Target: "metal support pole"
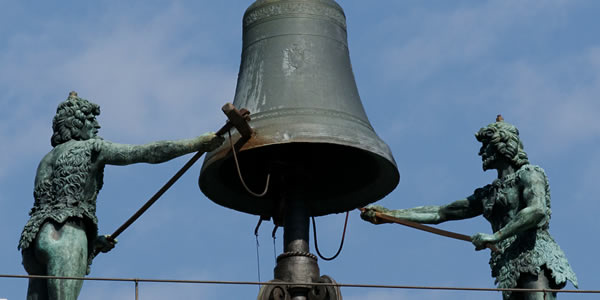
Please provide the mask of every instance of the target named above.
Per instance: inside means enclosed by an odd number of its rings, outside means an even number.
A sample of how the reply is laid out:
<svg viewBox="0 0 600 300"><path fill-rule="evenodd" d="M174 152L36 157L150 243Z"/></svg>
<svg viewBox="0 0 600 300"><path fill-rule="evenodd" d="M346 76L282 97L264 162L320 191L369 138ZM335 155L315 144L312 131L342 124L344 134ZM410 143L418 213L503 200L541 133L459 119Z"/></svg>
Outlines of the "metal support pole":
<svg viewBox="0 0 600 300"><path fill-rule="evenodd" d="M289 205L285 216L284 239L284 252L309 252L309 216L304 203L301 199L292 198L288 203Z"/></svg>
<svg viewBox="0 0 600 300"><path fill-rule="evenodd" d="M311 283L318 282L319 278L319 271L316 256L309 252L309 216L308 211L303 200L296 196L294 196L286 202L288 206L285 214L284 237L284 252L277 259L277 265L274 271L275 279L287 282L299 282L304 284L290 286L289 291L291 300L307 300L309 291L311 287Z"/></svg>
<svg viewBox="0 0 600 300"><path fill-rule="evenodd" d="M277 285L263 286L259 292L258 300L341 300L341 293L338 287L315 286L314 283L336 283L331 277L325 275L321 277L316 255L310 253L309 240L310 213L306 200L308 196L303 191L302 187L297 185L302 180L293 175L282 181L283 190L281 194L280 203L283 208L279 217L283 220L278 222L283 225L284 230L283 243L283 253L277 257L277 263L274 269L274 280L270 281L278 283ZM286 170L291 169L288 165Z"/></svg>

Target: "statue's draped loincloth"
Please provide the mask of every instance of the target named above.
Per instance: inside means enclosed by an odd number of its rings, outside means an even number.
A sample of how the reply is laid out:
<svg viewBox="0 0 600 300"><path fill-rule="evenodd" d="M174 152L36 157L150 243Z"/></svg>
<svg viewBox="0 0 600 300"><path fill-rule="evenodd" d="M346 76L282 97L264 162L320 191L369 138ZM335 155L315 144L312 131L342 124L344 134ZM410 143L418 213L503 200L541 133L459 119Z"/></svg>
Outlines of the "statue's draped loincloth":
<svg viewBox="0 0 600 300"><path fill-rule="evenodd" d="M93 245L98 233L97 220L96 216L83 209L77 208L64 208L60 209L55 209L41 210L37 213L33 214L25 226L22 233L18 248L24 250L30 247L44 223L51 221L55 222L58 224L64 224L70 219L77 218L83 221L85 225L85 230L87 238L88 250L88 265L91 265L93 258L94 258Z"/></svg>
<svg viewBox="0 0 600 300"><path fill-rule="evenodd" d="M571 281L575 287L578 285L576 276L570 266L564 253L559 246L550 235L546 229L537 228L526 231L502 241L496 245L500 252L492 252L490 261L490 265L492 270L492 276L496 278L496 282L499 288L516 288L518 280L521 274L526 273L537 275L543 272L545 267L550 273L552 278L548 278L557 288L565 285L567 280Z"/></svg>

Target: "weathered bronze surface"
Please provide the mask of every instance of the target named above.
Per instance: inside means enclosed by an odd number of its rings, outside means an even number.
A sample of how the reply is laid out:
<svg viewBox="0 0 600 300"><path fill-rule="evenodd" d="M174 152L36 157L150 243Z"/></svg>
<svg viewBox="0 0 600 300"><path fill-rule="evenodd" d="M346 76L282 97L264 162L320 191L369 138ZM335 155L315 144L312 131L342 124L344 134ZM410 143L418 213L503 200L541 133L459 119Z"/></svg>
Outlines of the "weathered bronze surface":
<svg viewBox="0 0 600 300"><path fill-rule="evenodd" d="M548 231L551 213L549 184L545 172L541 167L529 164L528 158L525 152L516 127L505 122L499 115L497 121L481 129L476 133L476 137L482 144L479 154L482 158L484 171L494 169L498 171L498 178L486 186L476 189L474 193L466 198L443 206L424 206L407 209L390 210L376 205L368 206L361 216L365 220L377 224L390 222L376 217L376 214L383 214L398 218L421 223L437 224L450 220L464 219L482 215L490 222L494 234L478 233L470 237L477 250L484 249L486 244L495 244L499 250L491 253L490 266L499 288L559 289L565 286L568 279L577 287L577 279L568 262L565 255ZM556 293L519 293L503 292L504 299L555 299Z"/></svg>
<svg viewBox="0 0 600 300"><path fill-rule="evenodd" d="M278 257L274 281L283 283L277 286L266 286L261 289L258 300L279 299L305 300L310 299L335 300L342 299L338 289L312 286L317 282L334 282L330 277L320 276L316 256L309 252L309 217L349 211L381 199L395 188L399 180L399 173L389 148L376 134L367 117L358 93L349 57L345 16L341 7L333 0L258 0L245 11L243 22L243 47L234 105L247 108L252 114L251 126L256 131L253 137L237 148L239 154L227 143L206 156L199 178L199 185L203 193L217 204L243 212L259 215L264 219L273 218L274 224L284 227L284 252ZM232 143L238 140L239 133L233 132ZM238 155L241 176L236 172Z"/></svg>
<svg viewBox="0 0 600 300"><path fill-rule="evenodd" d="M116 241L98 235L96 211L96 198L103 184L104 165L125 165L144 162L149 163L161 163L182 155L197 151L209 151L222 144L223 138L211 133L190 139L171 141L162 141L141 145L129 145L113 143L102 139L97 134L100 127L96 119L100 112L99 106L77 96L76 92L71 92L67 100L59 104L53 123L52 150L43 158L38 167L34 187L34 205L30 213L30 218L23 231L18 247L22 250L24 267L30 275L42 275L76 277L82 277L89 273L89 267L95 255L100 252L107 252L115 246ZM76 280L48 279L30 279L27 299L71 300L77 299L82 286L82 281Z"/></svg>
<svg viewBox="0 0 600 300"><path fill-rule="evenodd" d="M251 125L257 134L241 148L239 155L242 172L252 190L263 191L268 174L274 174L281 165L295 165L304 175L304 193L311 196L305 199L309 215L316 216L347 211L381 199L395 188L399 180L399 173L389 148L376 134L368 120L358 93L349 57L344 10L334 1L326 0L257 1L248 8L244 16L242 56L234 103L238 107L247 107L252 113ZM278 197L254 198L240 185L229 147L225 145L206 156L199 180L200 187L205 195L220 205L248 213L265 216L276 216ZM235 132L232 139L236 140L239 135Z"/></svg>

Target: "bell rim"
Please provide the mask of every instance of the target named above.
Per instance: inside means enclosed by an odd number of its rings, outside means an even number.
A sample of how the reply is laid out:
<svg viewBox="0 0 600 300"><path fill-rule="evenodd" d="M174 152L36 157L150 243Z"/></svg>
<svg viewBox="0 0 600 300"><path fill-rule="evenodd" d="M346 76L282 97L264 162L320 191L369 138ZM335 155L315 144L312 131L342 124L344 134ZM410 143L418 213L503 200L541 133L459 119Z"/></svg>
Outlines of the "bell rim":
<svg viewBox="0 0 600 300"><path fill-rule="evenodd" d="M359 190L356 194L369 196L362 199L349 201L352 205L346 204L344 200L357 198L352 195L342 196L341 190L339 200L334 199L329 201L337 203L335 208L314 207L308 212L312 216L321 216L349 211L381 200L395 189L400 181L400 174L394 159L369 150L352 145L328 141L304 141L294 140L244 148L238 155L254 151L261 151L261 148L274 147L289 145L311 144L316 146L329 145L342 149L351 149L357 153L362 153L363 157L367 157L376 162L377 168L381 169L379 178L372 179L370 184ZM219 172L220 168L224 166L228 155L231 160L231 154L225 149L218 149L206 155L198 180L199 188L206 197L216 204L244 213L263 216L272 216L273 211L260 206L263 199L254 197L248 193L239 193L228 188L226 184L212 177ZM306 201L319 201L319 197L313 195L314 199L309 196ZM244 204L250 201L255 201L259 206L249 206ZM221 155L214 155L219 151ZM236 172L232 168L230 172Z"/></svg>

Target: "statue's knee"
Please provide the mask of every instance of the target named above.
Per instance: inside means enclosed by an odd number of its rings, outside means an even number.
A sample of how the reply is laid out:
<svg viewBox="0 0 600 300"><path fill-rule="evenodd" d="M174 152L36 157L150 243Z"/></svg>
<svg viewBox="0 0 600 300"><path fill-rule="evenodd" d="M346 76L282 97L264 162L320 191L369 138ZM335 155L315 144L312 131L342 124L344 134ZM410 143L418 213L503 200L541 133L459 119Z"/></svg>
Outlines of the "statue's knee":
<svg viewBox="0 0 600 300"><path fill-rule="evenodd" d="M548 275L548 272L546 272L544 267L541 272L537 275L528 273L523 273L520 277L518 283L518 288L535 289L554 289L557 287L551 283L553 282ZM522 293L523 295L522 299L527 300L551 300L556 299L556 293L548 292L531 292L529 293Z"/></svg>
<svg viewBox="0 0 600 300"><path fill-rule="evenodd" d="M47 300L49 299L48 295L48 291L47 280L45 279L30 279L29 281L27 293L27 300Z"/></svg>
<svg viewBox="0 0 600 300"><path fill-rule="evenodd" d="M525 300L555 300L556 298L556 293L552 293L548 292L544 293L540 292L535 292L537 293L525 293L525 294L522 299Z"/></svg>
<svg viewBox="0 0 600 300"><path fill-rule="evenodd" d="M34 245L22 250L22 263L27 273L31 275L46 275L46 269L45 264L38 259L35 254Z"/></svg>

